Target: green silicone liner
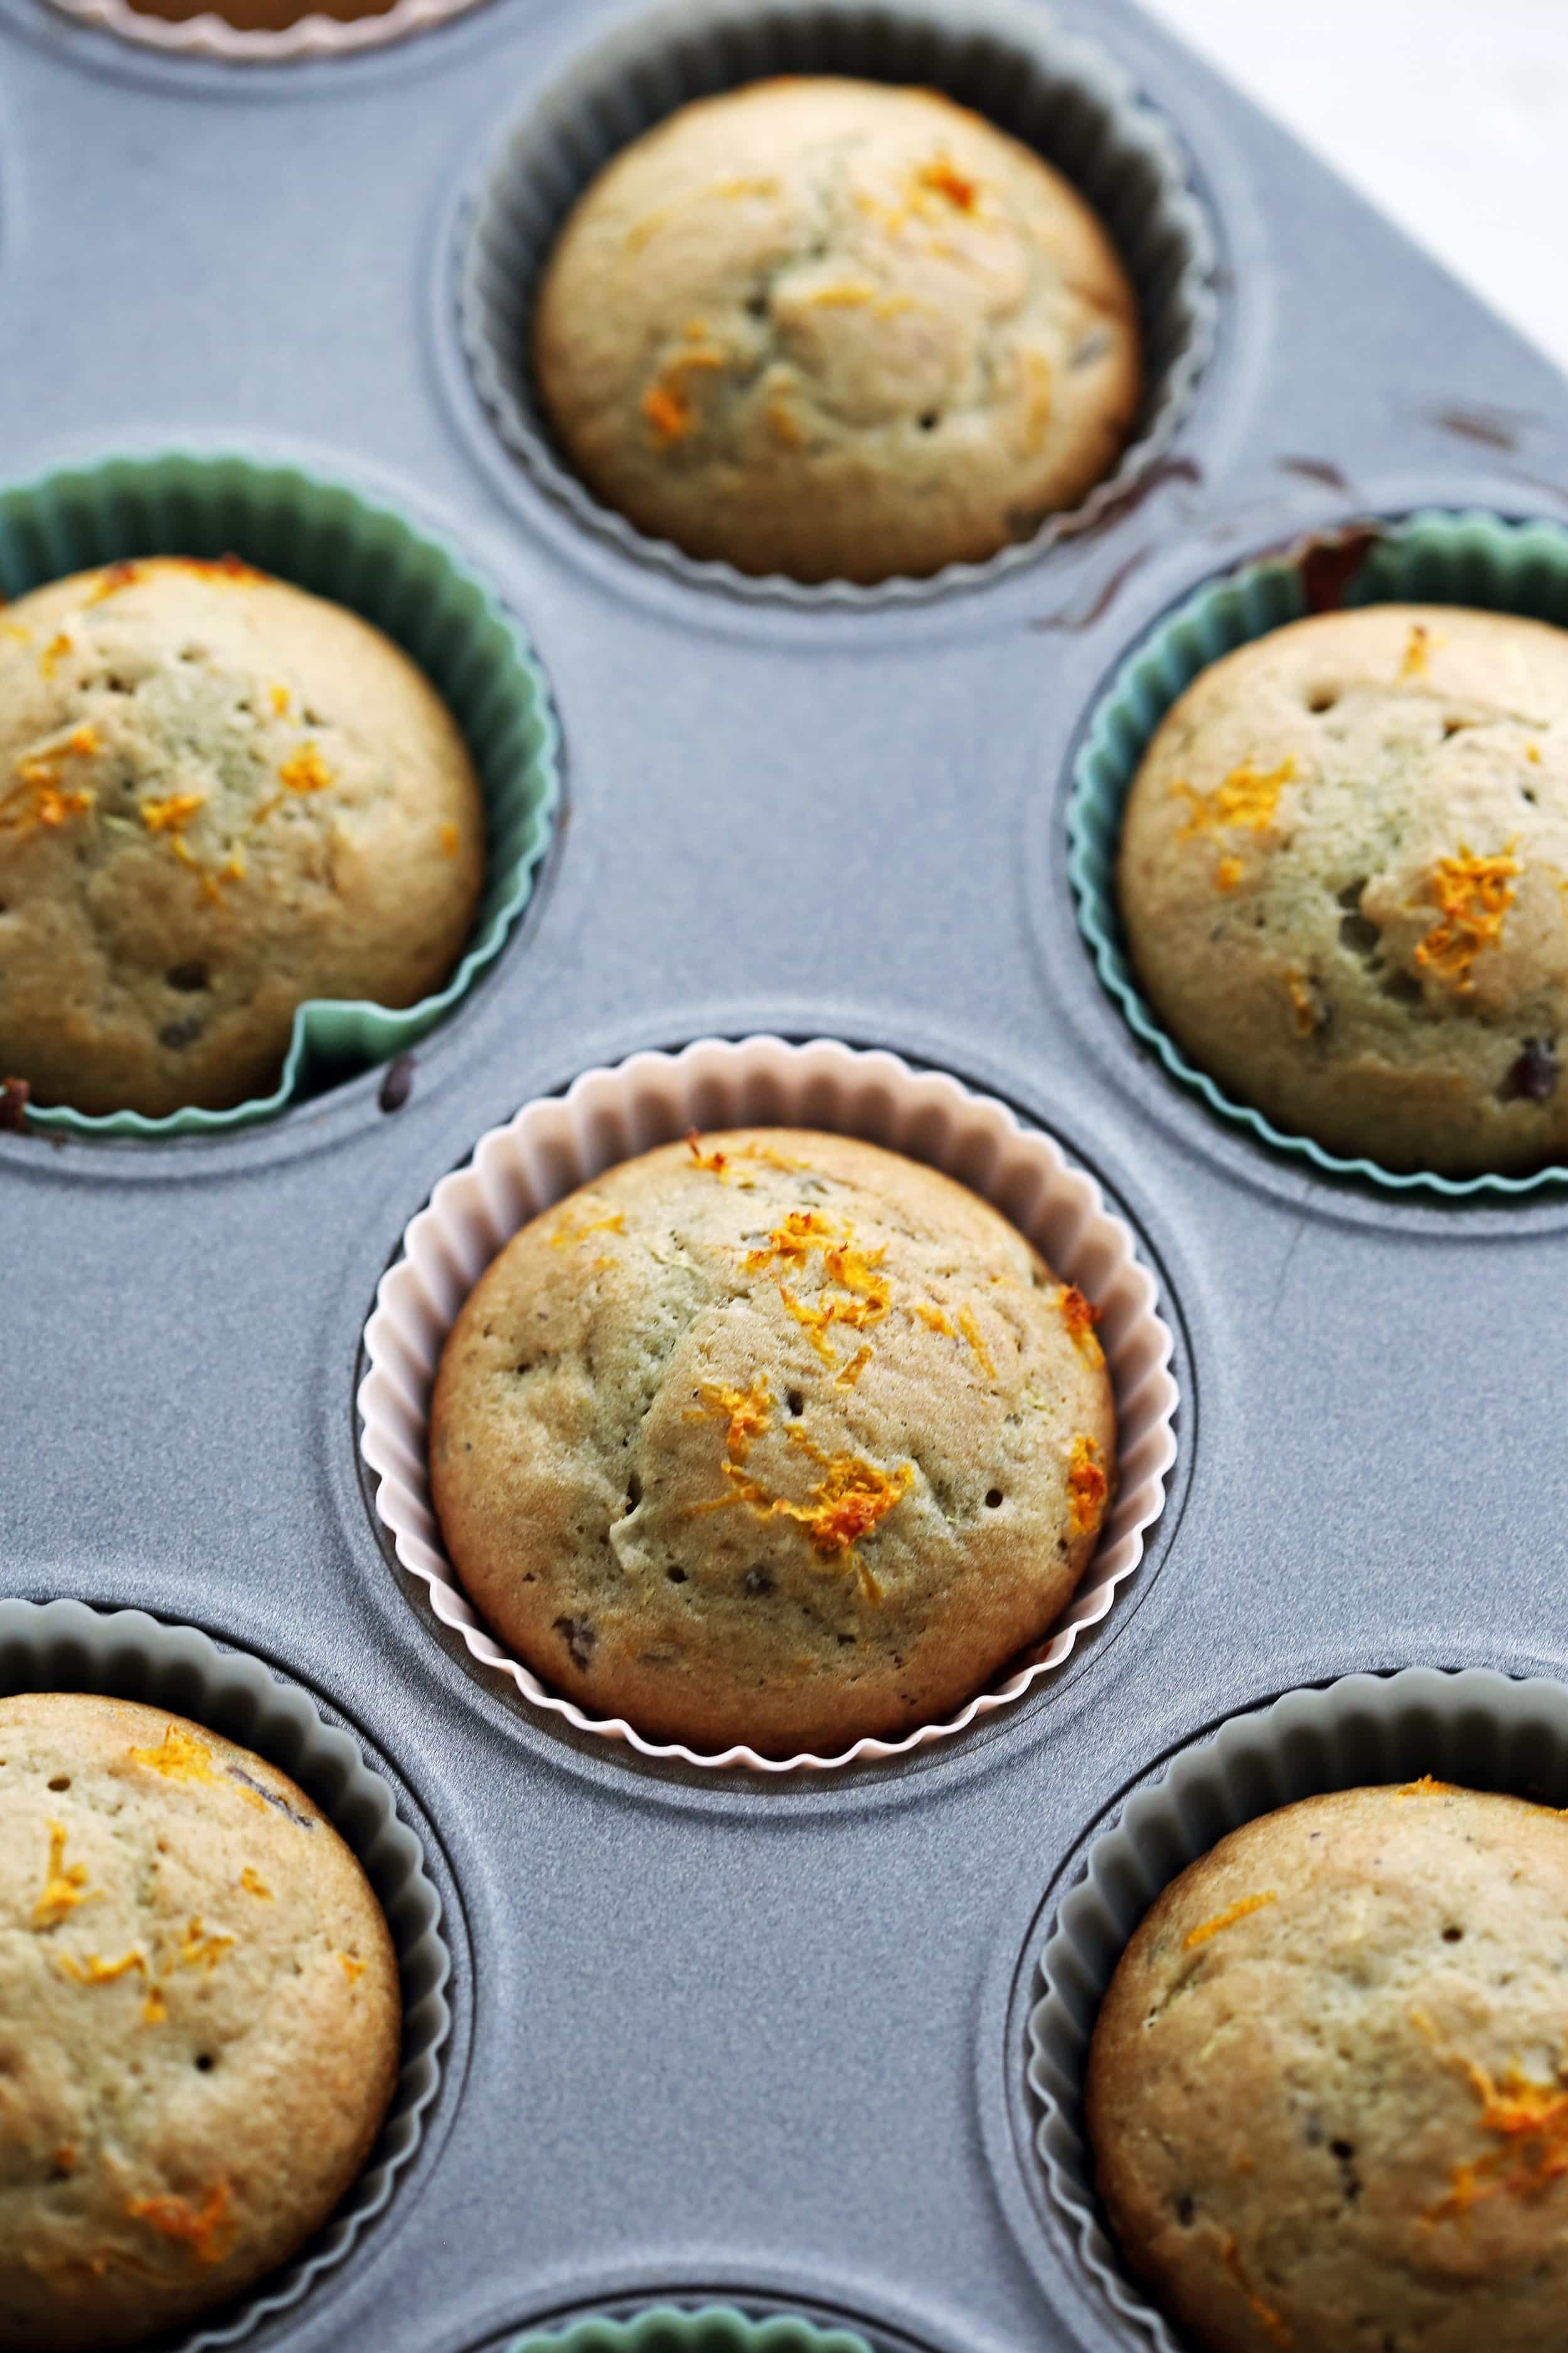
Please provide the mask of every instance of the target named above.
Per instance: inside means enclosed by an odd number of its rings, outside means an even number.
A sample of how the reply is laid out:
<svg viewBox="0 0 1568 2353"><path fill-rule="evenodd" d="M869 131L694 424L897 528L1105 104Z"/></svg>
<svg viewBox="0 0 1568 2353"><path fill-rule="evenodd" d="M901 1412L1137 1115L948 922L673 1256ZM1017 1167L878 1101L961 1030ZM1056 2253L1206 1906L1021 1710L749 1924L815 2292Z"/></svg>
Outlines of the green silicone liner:
<svg viewBox="0 0 1568 2353"><path fill-rule="evenodd" d="M1182 1054L1141 993L1127 950L1116 897L1115 869L1122 809L1135 773L1161 721L1196 675L1221 657L1310 611L1301 566L1309 550L1366 532L1378 535L1339 601L1346 607L1407 601L1471 606L1568 626L1568 531L1542 521L1511 522L1487 512L1433 510L1391 518L1363 517L1208 582L1162 619L1121 666L1093 712L1075 762L1068 810L1068 869L1082 928L1102 982L1136 1035L1154 1050L1167 1071L1224 1119L1330 1176L1359 1177L1397 1193L1423 1187L1451 1199L1523 1195L1568 1181L1568 1167L1552 1165L1520 1176L1490 1172L1459 1180L1429 1171L1393 1172L1368 1159L1339 1157L1306 1136L1279 1130L1257 1110L1235 1101Z"/></svg>
<svg viewBox="0 0 1568 2353"><path fill-rule="evenodd" d="M657 2304L625 2320L594 2315L557 2330L542 2330L519 2336L506 2348L506 2353L871 2353L864 2337L845 2328L826 2329L801 2316L781 2314L755 2320L731 2305L708 2305L689 2309Z"/></svg>
<svg viewBox="0 0 1568 2353"><path fill-rule="evenodd" d="M221 1112L194 1106L155 1120L131 1110L96 1117L61 1106L28 1109L28 1124L98 1139L157 1138L220 1133L274 1115L305 1092L313 1076L343 1076L415 1046L454 1008L478 976L495 960L528 898L549 841L559 793L559 733L543 674L523 636L494 595L444 547L395 511L295 466L262 464L237 455L196 456L175 451L125 457L52 471L0 491L0 595L10 600L56 577L115 560L165 553L211 558L228 553L358 612L402 647L427 675L461 726L482 786L489 833L486 885L468 946L446 988L401 1011L363 1000L309 1000L298 1008L280 1081L273 1093Z"/></svg>

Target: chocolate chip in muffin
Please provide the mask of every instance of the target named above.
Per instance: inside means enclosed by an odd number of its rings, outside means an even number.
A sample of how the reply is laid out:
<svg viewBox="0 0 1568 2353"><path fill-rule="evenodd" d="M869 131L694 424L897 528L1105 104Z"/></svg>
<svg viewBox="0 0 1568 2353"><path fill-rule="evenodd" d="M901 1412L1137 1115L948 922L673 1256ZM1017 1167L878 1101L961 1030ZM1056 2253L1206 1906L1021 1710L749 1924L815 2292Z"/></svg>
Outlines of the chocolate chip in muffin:
<svg viewBox="0 0 1568 2353"><path fill-rule="evenodd" d="M1552 1046L1543 1039L1532 1038L1525 1040L1521 1050L1508 1072L1502 1092L1506 1098L1542 1103L1550 1100L1556 1089L1560 1073L1560 1065Z"/></svg>

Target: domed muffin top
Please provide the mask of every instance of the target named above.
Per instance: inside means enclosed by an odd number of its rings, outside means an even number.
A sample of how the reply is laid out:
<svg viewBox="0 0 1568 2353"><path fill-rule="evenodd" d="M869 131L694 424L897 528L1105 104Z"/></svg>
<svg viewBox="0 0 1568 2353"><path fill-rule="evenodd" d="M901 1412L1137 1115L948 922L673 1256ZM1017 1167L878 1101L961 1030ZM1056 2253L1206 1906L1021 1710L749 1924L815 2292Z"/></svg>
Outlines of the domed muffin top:
<svg viewBox="0 0 1568 2353"><path fill-rule="evenodd" d="M27 1080L36 1100L100 1114L127 1108L157 1117L191 1103L220 1108L270 1091L279 1077L298 1005L310 997L351 997L405 1007L443 985L468 936L484 875L485 833L481 795L459 731L426 680L391 642L354 613L232 561L154 557L55 581L0 613L0 1071Z"/></svg>
<svg viewBox="0 0 1568 2353"><path fill-rule="evenodd" d="M1242 648L1204 671L1169 713L1146 754L1125 810L1118 878L1121 907L1141 983L1181 1045L1240 1100L1337 1151L1448 1174L1526 1167L1568 1153L1568 1086L1560 1082L1568 1022L1568 632L1530 619L1450 607L1378 606L1297 622Z"/></svg>
<svg viewBox="0 0 1568 2353"><path fill-rule="evenodd" d="M752 573L866 582L985 558L1077 500L1116 462L1141 395L1134 297L1105 232L1078 193L1030 150L936 92L825 77L772 79L686 106L610 162L567 220L541 290L535 331L537 373L548 410L571 459L598 495L649 533Z"/></svg>
<svg viewBox="0 0 1568 2353"><path fill-rule="evenodd" d="M642 1732L712 1749L741 1742L790 1755L941 1719L1046 1631L1075 1586L1096 1541L1115 1470L1114 1413L1092 1310L989 1205L939 1173L850 1137L765 1128L691 1139L616 1166L522 1229L479 1280L446 1345L431 1410L432 1491L457 1572L494 1628L540 1673L597 1715L623 1715Z"/></svg>

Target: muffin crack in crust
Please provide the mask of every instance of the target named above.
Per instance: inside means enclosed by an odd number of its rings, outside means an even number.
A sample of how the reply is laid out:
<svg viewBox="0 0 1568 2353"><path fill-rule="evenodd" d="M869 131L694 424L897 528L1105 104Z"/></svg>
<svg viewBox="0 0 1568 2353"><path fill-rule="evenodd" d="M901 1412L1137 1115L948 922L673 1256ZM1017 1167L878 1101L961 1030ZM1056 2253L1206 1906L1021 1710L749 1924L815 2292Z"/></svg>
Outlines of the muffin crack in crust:
<svg viewBox="0 0 1568 2353"><path fill-rule="evenodd" d="M246 2289L290 2255L322 2223L369 2156L396 2083L402 2011L390 1932L358 1864L307 1798L261 1760L179 1717L106 1698L58 1693L0 1699L0 2345L25 2353L91 2353L182 2325Z"/></svg>
<svg viewBox="0 0 1568 2353"><path fill-rule="evenodd" d="M571 459L598 494L644 529L749 571L868 580L985 557L1078 498L1114 464L1132 423L1141 385L1136 302L1107 237L1077 193L1029 150L936 93L823 77L769 80L685 107L611 162L568 220L540 292L534 353L544 401Z"/></svg>
<svg viewBox="0 0 1568 2353"><path fill-rule="evenodd" d="M0 637L0 1060L29 1078L35 1101L98 1113L131 1108L155 1117L195 1103L221 1108L270 1089L281 1071L297 1005L310 997L364 997L403 1007L441 984L461 950L483 879L484 822L479 787L458 732L426 681L394 647L355 616L237 564L156 557L63 579L20 600Z"/></svg>
<svg viewBox="0 0 1568 2353"><path fill-rule="evenodd" d="M1239 1099L1337 1151L1447 1175L1531 1167L1568 1152L1568 1090L1559 1087L1560 1042L1568 1024L1568 634L1540 623L1458 608L1373 607L1292 624L1229 655L1201 675L1167 716L1143 759L1124 818L1119 871L1121 906L1142 986L1180 1045Z"/></svg>
<svg viewBox="0 0 1568 2353"><path fill-rule="evenodd" d="M1044 1635L1083 1571L1108 1506L1115 1454L1114 1408L1089 1303L1059 1282L997 1212L936 1173L849 1138L753 1129L673 1145L613 1169L522 1229L478 1283L447 1343L431 1406L431 1488L457 1574L502 1638L542 1675L602 1713L626 1714L643 1731L710 1748L742 1741L789 1753L937 1719Z"/></svg>

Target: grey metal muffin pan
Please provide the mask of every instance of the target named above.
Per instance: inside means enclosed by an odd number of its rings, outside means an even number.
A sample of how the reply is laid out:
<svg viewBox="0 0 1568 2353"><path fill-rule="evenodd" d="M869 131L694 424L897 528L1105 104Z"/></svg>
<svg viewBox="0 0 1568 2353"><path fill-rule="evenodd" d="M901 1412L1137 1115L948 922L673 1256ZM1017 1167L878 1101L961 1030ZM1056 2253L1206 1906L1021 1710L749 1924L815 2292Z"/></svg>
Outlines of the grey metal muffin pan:
<svg viewBox="0 0 1568 2353"><path fill-rule="evenodd" d="M248 2342L316 2353L473 2353L542 2318L650 2296L722 2295L849 2318L888 2353L1109 2353L1133 2341L1048 2218L1018 2097L1037 1915L1092 1825L1176 1746L1291 1685L1411 1662L1564 1675L1560 1532L1568 1520L1562 1334L1568 1198L1461 1207L1324 1178L1217 1121L1141 1049L1092 970L1068 889L1063 815L1072 749L1098 689L1141 631L1210 572L1347 517L1434 504L1553 514L1568 507L1568 390L1553 371L1122 0L1060 0L1061 21L1107 48L1183 140L1222 256L1215 348L1164 464L1100 524L956 595L870 609L763 606L637 563L539 491L496 437L470 382L455 324L453 249L465 188L507 121L613 20L605 0L496 0L437 33L370 56L269 69L149 58L21 0L0 0L0 444L14 479L64 459L172 443L294 456L393 501L478 553L522 619L548 671L567 744L569 800L547 874L498 965L390 1087L374 1071L240 1135L134 1147L0 1134L2 1589L146 1609L274 1661L365 1736L403 1780L452 1887L456 2037L422 2161L341 2267ZM1090 1168L1141 1235L1177 1336L1181 1459L1143 1570L1104 1629L1021 1705L908 1761L783 1784L647 1765L534 1718L445 1637L378 1541L358 1469L353 1409L360 1335L383 1265L436 1180L524 1100L636 1048L767 1028L890 1046L1005 1097Z"/></svg>

